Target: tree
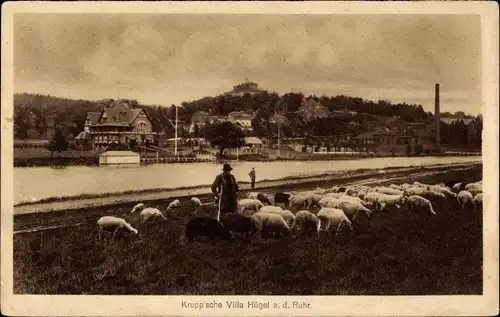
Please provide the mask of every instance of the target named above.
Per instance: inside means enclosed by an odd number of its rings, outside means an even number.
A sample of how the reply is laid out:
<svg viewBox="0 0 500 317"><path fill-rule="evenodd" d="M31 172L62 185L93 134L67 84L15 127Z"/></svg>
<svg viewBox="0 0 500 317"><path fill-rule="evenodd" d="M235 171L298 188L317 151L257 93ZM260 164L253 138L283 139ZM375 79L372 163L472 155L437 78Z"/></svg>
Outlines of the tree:
<svg viewBox="0 0 500 317"><path fill-rule="evenodd" d="M229 148L238 148L245 145L244 141L244 137L243 133L241 129L230 122L226 121L225 122L217 123L212 124L205 128L204 135L205 133L205 139L213 146L218 146L220 150L219 151L219 155L222 156L224 149Z"/></svg>
<svg viewBox="0 0 500 317"><path fill-rule="evenodd" d="M67 150L69 145L69 143L66 138L61 127L57 127L54 134L47 147L48 150L51 151L51 157L55 151L59 153Z"/></svg>

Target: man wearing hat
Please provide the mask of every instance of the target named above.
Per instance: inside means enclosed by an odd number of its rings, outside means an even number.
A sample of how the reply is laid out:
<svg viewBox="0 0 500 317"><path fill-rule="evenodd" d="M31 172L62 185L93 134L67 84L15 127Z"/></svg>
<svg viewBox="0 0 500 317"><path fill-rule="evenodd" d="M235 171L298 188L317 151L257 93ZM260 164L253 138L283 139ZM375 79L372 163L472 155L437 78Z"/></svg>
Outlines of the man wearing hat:
<svg viewBox="0 0 500 317"><path fill-rule="evenodd" d="M255 188L255 184L256 176L255 167L252 167L252 169L249 173L250 178L251 182L251 189L254 189Z"/></svg>
<svg viewBox="0 0 500 317"><path fill-rule="evenodd" d="M223 171L221 174L217 175L212 185L211 190L218 200L220 199L220 214L222 215L228 213L235 213L237 210L237 193L239 192L239 188L235 178L230 172L232 170L231 165L227 163L223 165Z"/></svg>

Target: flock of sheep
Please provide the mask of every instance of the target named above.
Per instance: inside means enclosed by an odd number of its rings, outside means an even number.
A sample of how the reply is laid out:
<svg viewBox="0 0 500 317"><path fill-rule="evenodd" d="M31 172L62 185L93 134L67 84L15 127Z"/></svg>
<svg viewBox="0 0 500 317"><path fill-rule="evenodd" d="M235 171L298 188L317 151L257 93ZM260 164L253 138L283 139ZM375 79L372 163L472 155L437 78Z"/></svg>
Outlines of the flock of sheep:
<svg viewBox="0 0 500 317"><path fill-rule="evenodd" d="M264 237L295 236L318 236L324 234L337 237L341 234L351 234L364 230L375 213L400 210L404 205L409 214L435 216L436 212L433 205L450 199L455 200L460 208L472 207L474 211L481 211L483 202L482 181L470 183L456 182L432 185L416 182L409 184L370 187L363 185L354 185L346 187L335 186L328 189L317 188L316 190L293 193L278 192L271 197L263 193L253 192L249 193L246 198L239 200L237 213L219 215L214 204L203 205L197 197L191 197L194 215L186 225L185 236L191 243L196 236L217 237L226 240L231 239L236 232L250 238L255 235ZM139 231L124 219L111 216L104 216L97 221L100 241L102 231L112 231L114 239L117 232L124 229L136 235ZM163 220L169 219L157 208L145 208L144 203L138 203L130 213L138 213L141 222L146 222L154 219ZM196 215L205 207L214 209L216 216L202 216ZM167 212L179 206L180 201L176 199L167 206Z"/></svg>

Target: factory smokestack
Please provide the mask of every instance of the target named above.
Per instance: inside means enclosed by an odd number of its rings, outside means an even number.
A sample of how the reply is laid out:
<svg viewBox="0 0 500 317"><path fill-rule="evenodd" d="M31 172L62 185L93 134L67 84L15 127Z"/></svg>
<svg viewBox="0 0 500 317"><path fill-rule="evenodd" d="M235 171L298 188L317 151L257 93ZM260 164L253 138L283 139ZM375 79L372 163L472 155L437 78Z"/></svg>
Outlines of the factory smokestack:
<svg viewBox="0 0 500 317"><path fill-rule="evenodd" d="M439 84L435 84L435 114L436 134L436 144L439 148L440 144L440 105L439 88Z"/></svg>

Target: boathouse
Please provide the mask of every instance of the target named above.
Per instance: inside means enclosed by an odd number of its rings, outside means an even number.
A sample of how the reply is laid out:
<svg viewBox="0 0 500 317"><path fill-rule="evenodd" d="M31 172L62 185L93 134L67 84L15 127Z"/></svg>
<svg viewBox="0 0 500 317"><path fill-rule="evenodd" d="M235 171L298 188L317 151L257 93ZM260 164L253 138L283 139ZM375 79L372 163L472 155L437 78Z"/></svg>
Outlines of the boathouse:
<svg viewBox="0 0 500 317"><path fill-rule="evenodd" d="M106 151L106 152L99 154L99 166L118 165L136 165L140 164L140 154L130 151Z"/></svg>

